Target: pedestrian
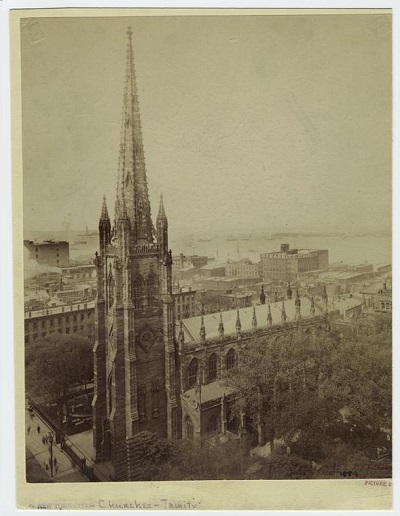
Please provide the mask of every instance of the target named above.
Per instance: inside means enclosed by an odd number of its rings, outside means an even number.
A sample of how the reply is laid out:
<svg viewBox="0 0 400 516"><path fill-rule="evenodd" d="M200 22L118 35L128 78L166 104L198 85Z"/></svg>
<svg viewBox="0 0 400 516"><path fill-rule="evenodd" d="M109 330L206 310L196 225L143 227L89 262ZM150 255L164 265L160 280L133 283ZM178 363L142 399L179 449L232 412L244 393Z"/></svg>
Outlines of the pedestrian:
<svg viewBox="0 0 400 516"><path fill-rule="evenodd" d="M40 434L41 430L41 428L39 424L37 427L37 433Z"/></svg>
<svg viewBox="0 0 400 516"><path fill-rule="evenodd" d="M27 431L28 436L29 436L31 427L30 428L30 424L29 426L28 424Z"/></svg>
<svg viewBox="0 0 400 516"><path fill-rule="evenodd" d="M57 469L57 459L58 458L54 457L54 462L53 460L54 463L54 465Z"/></svg>
<svg viewBox="0 0 400 516"><path fill-rule="evenodd" d="M43 445L47 444L46 443L45 437L43 435L42 440Z"/></svg>

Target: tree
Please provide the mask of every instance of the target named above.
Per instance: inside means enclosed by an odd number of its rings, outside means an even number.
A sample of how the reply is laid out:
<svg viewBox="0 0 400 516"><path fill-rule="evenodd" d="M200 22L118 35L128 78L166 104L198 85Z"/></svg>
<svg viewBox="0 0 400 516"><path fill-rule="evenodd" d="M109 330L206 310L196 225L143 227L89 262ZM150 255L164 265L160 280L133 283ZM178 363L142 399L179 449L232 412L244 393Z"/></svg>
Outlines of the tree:
<svg viewBox="0 0 400 516"><path fill-rule="evenodd" d="M234 389L237 395L233 405L233 413L238 416L244 412L257 429L259 446L264 442L263 428L273 452L275 437L279 434L289 441L300 432L316 433L330 421L338 416L338 408L332 401L328 410L320 411L326 404L323 395L322 387L330 376L332 369L329 357L337 345L336 334L330 334L322 330L311 333L304 333L300 327L298 331L276 337L253 337L242 350L238 365L228 376L227 381ZM316 421L321 418L323 413L326 417L317 428Z"/></svg>
<svg viewBox="0 0 400 516"><path fill-rule="evenodd" d="M147 431L143 431L134 435L130 442L135 451L135 459L137 466L137 480L146 481L164 480L166 475L169 461L173 459L174 449L173 444L151 432Z"/></svg>
<svg viewBox="0 0 400 516"><path fill-rule="evenodd" d="M53 334L26 348L26 387L29 394L33 397L39 397L57 405L57 411L60 429L62 426L62 421L64 406L68 416L68 395L72 392L72 388L78 384L84 384L93 378L93 365L92 344L88 339L78 335L71 335Z"/></svg>
<svg viewBox="0 0 400 516"><path fill-rule="evenodd" d="M382 428L391 429L392 366L392 357L391 346L392 340L391 317L383 316L369 316L361 319L355 326L355 330L351 336L343 341L333 357L333 373L325 389L335 401L345 408L352 420L360 426L370 429L376 436Z"/></svg>

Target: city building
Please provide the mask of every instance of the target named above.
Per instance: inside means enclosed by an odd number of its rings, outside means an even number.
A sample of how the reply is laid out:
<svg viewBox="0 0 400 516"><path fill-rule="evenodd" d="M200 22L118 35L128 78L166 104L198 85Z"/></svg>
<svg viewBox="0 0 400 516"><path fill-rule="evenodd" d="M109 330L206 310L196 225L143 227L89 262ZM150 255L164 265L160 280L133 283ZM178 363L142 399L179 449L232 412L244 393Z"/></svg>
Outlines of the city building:
<svg viewBox="0 0 400 516"><path fill-rule="evenodd" d="M264 280L271 280L291 281L295 280L299 274L306 273L312 271L321 271L328 270L329 264L328 250L294 249L290 249L289 244L281 244L281 248L279 252L263 253L260 255L261 271Z"/></svg>
<svg viewBox="0 0 400 516"><path fill-rule="evenodd" d="M256 263L252 263L249 259L245 260L228 262L226 265L226 277L249 277L254 278L260 276L260 264Z"/></svg>
<svg viewBox="0 0 400 516"><path fill-rule="evenodd" d="M186 288L180 288L173 291L172 295L174 300L175 306L175 314L177 319L183 319L196 316L198 313L196 299L196 293L198 292L190 287Z"/></svg>
<svg viewBox="0 0 400 516"><path fill-rule="evenodd" d="M184 254L183 253L179 253L181 254L172 257L172 265L173 271L181 269L185 267L186 265L186 258Z"/></svg>
<svg viewBox="0 0 400 516"><path fill-rule="evenodd" d="M148 193L132 47L132 32L128 29L127 67L123 105L119 168L113 227L104 197L99 224L99 251L96 255L97 293L95 316L93 427L93 459L98 463L107 463L112 481L134 481L142 465L137 462L134 435L146 429L170 440L183 438L195 441L222 433L237 432L237 424L228 417L233 394L223 383L223 375L239 361L240 351L256 334L274 340L281 332L325 330L328 326L327 310L318 308L312 299L297 297L280 303L268 304L183 319L177 317L177 307L172 287L172 253L168 246L168 224L162 196L154 228L150 214L151 210ZM253 278L229 278L217 277L203 280L227 282L224 288L235 282L247 282ZM202 272L225 275L225 266L203 265ZM179 292L181 315L186 301Z"/></svg>
<svg viewBox="0 0 400 516"><path fill-rule="evenodd" d="M348 293L356 289L366 281L370 281L374 274L370 272L345 272L329 271L318 275L318 282L322 284L330 284L335 286L335 291L337 292Z"/></svg>
<svg viewBox="0 0 400 516"><path fill-rule="evenodd" d="M69 266L69 242L65 241L50 240L40 241L24 240L24 246L29 252L29 257L41 265L46 265L60 268Z"/></svg>
<svg viewBox="0 0 400 516"><path fill-rule="evenodd" d="M199 277L194 280L194 284L198 285L198 286L207 290L220 290L225 292L230 293L236 288L239 288L244 286L253 285L259 282L260 278L258 277L253 278L243 277L233 277L229 278L223 277Z"/></svg>
<svg viewBox="0 0 400 516"><path fill-rule="evenodd" d="M206 265L201 267L199 272L202 277L212 278L219 277L224 277L225 275L225 265L223 264L208 264Z"/></svg>
<svg viewBox="0 0 400 516"><path fill-rule="evenodd" d="M201 268L207 265L208 263L208 257L206 256L193 255L189 257L189 261L192 266L197 268Z"/></svg>
<svg viewBox="0 0 400 516"><path fill-rule="evenodd" d="M94 322L95 300L87 303L79 303L71 305L58 306L36 310L29 310L25 312L24 320L25 338L25 344L31 344L39 338L45 338L54 333L69 334L84 334L90 337L94 338Z"/></svg>
<svg viewBox="0 0 400 516"><path fill-rule="evenodd" d="M86 264L84 265L78 265L67 267L62 267L61 271L63 278L70 279L74 281L81 281L96 280L96 270L94 264Z"/></svg>
<svg viewBox="0 0 400 516"><path fill-rule="evenodd" d="M383 281L371 285L365 289L363 289L360 293L365 296L369 300L372 307L375 312L392 313L392 294L391 277L383 278Z"/></svg>

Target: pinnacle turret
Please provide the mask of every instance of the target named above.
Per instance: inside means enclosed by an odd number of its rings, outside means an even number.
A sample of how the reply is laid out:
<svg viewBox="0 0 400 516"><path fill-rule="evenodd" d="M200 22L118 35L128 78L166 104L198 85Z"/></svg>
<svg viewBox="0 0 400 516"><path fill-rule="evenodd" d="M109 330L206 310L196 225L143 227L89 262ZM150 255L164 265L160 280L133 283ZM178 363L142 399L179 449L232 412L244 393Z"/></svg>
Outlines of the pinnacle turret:
<svg viewBox="0 0 400 516"><path fill-rule="evenodd" d="M159 209L157 217L157 222L161 220L165 220L167 219L164 207L163 198L163 194L161 194L160 197Z"/></svg>
<svg viewBox="0 0 400 516"><path fill-rule="evenodd" d="M252 327L253 331L256 331L257 327L257 321L255 305L253 305L253 312L252 323Z"/></svg>
<svg viewBox="0 0 400 516"><path fill-rule="evenodd" d="M314 297L311 297L311 306L310 311L313 316L315 313L315 308Z"/></svg>
<svg viewBox="0 0 400 516"><path fill-rule="evenodd" d="M201 318L200 335L202 341L204 342L206 339L206 332L204 322L204 317L202 314Z"/></svg>
<svg viewBox="0 0 400 516"><path fill-rule="evenodd" d="M239 335L241 331L241 323L240 318L239 309L237 309L236 327L236 330Z"/></svg>
<svg viewBox="0 0 400 516"><path fill-rule="evenodd" d="M106 197L104 194L103 199L102 209L101 213L100 220L109 220L108 210L107 208Z"/></svg>
<svg viewBox="0 0 400 516"><path fill-rule="evenodd" d="M222 313L220 310L220 320L218 328L218 330L220 338L223 338L224 336L224 327L222 315Z"/></svg>
<svg viewBox="0 0 400 516"><path fill-rule="evenodd" d="M265 304L266 298L266 296L264 291L264 287L262 284L261 289L260 296L260 300L261 304Z"/></svg>
<svg viewBox="0 0 400 516"><path fill-rule="evenodd" d="M283 300L282 302L282 306L281 319L283 323L285 323L287 318L285 308L285 304Z"/></svg>
<svg viewBox="0 0 400 516"><path fill-rule="evenodd" d="M269 326L272 326L272 317L270 303L268 305L268 314L267 319Z"/></svg>

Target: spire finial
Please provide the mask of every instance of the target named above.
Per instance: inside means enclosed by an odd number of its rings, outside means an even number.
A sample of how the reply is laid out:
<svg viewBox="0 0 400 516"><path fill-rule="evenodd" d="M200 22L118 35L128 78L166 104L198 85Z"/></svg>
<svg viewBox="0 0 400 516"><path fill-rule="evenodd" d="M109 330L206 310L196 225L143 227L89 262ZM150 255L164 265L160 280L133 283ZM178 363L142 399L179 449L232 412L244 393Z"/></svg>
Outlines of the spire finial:
<svg viewBox="0 0 400 516"><path fill-rule="evenodd" d="M268 303L268 313L267 320L269 325L272 326L272 317L270 303Z"/></svg>
<svg viewBox="0 0 400 516"><path fill-rule="evenodd" d="M285 304L283 300L282 303L282 308L281 319L283 323L285 323L287 318L285 308Z"/></svg>
<svg viewBox="0 0 400 516"><path fill-rule="evenodd" d="M264 286L262 284L261 289L260 296L260 300L261 304L265 304L266 298L264 290Z"/></svg>
<svg viewBox="0 0 400 516"><path fill-rule="evenodd" d="M163 219L167 219L166 218L165 210L163 200L163 195L161 192L160 196L159 211L158 210L157 220Z"/></svg>
<svg viewBox="0 0 400 516"><path fill-rule="evenodd" d="M109 219L107 205L106 201L106 197L107 196L103 195L103 201L102 205L101 218L102 220L106 220Z"/></svg>
<svg viewBox="0 0 400 516"><path fill-rule="evenodd" d="M127 29L127 34L130 39L132 38L132 30L131 26L128 26Z"/></svg>
<svg viewBox="0 0 400 516"><path fill-rule="evenodd" d="M182 345L184 344L184 338L183 323L182 319L180 319L179 324L180 324L180 328L178 338L179 343Z"/></svg>
<svg viewBox="0 0 400 516"><path fill-rule="evenodd" d="M310 311L313 316L315 313L315 307L314 298L312 295L311 300L311 306Z"/></svg>
<svg viewBox="0 0 400 516"><path fill-rule="evenodd" d="M239 310L237 307L237 312L236 325L236 329L238 334L240 334L241 330L241 324Z"/></svg>
<svg viewBox="0 0 400 516"><path fill-rule="evenodd" d="M201 318L200 335L202 341L204 342L206 339L206 332L204 322L204 317L202 314Z"/></svg>
<svg viewBox="0 0 400 516"><path fill-rule="evenodd" d="M257 321L255 305L253 305L253 309L252 326L254 332L257 328Z"/></svg>
<svg viewBox="0 0 400 516"><path fill-rule="evenodd" d="M222 313L220 310L220 320L218 328L219 334L222 339L224 335L224 327L222 315Z"/></svg>

